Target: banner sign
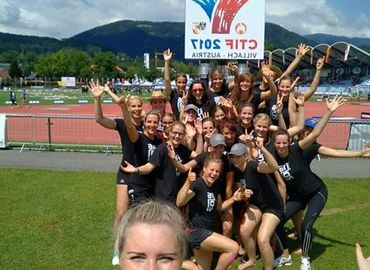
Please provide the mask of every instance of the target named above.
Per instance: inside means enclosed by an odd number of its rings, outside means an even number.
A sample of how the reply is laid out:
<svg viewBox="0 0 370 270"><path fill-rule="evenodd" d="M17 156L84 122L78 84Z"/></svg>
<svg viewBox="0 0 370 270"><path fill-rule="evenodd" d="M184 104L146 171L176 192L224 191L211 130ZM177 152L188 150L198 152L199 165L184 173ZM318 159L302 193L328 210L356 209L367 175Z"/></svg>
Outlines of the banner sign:
<svg viewBox="0 0 370 270"><path fill-rule="evenodd" d="M186 0L185 42L185 58L190 59L264 59L265 15L265 0Z"/></svg>
<svg viewBox="0 0 370 270"><path fill-rule="evenodd" d="M74 87L76 86L76 82L75 77L61 77L62 87Z"/></svg>
<svg viewBox="0 0 370 270"><path fill-rule="evenodd" d="M7 139L7 135L6 114L0 114L0 148L6 148L8 145Z"/></svg>

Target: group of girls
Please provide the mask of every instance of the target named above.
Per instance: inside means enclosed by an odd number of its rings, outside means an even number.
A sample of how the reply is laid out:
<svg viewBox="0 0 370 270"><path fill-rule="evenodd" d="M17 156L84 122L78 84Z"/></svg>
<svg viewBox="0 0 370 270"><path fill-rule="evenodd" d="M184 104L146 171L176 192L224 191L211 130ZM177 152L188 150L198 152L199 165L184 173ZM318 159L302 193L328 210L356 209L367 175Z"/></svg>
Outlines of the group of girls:
<svg viewBox="0 0 370 270"><path fill-rule="evenodd" d="M195 260L184 260L182 269L212 269L213 252L220 253L214 269L228 269L238 255L244 255L237 267L241 270L256 265L258 247L265 270L291 264L292 260L287 248L284 223L295 215L302 249L301 270L311 269L309 256L312 243L312 226L326 203L328 194L325 184L310 168L310 163L317 153L327 154L331 156L370 156L369 148L356 152L326 148L316 142L330 117L344 102L340 96L327 103L327 111L316 125L305 125L304 112L304 102L316 91L323 66L323 58L318 59L314 78L309 90L305 94L293 92L298 79L293 81L288 77L308 50L302 43L298 48L296 58L284 73L274 66L262 65L259 75L260 84L255 83L253 75L249 73L239 74L236 66L231 64L226 66L234 75L234 81L227 83L221 70L215 70L210 77L210 84L195 79L186 90L187 78L183 73L176 75L176 88L171 90L170 71L171 50L163 52L165 63L164 75L166 96L156 92L151 97L152 110L143 115L141 99L135 96L118 97L106 86L91 82L90 89L95 98L96 121L105 128L117 130L121 137L123 156L117 175L116 225L129 206L154 198L177 205L182 211L187 223L187 239ZM122 109L123 119L111 119L103 116L101 105L101 96L104 91L111 96ZM279 238L283 252L275 260L271 242ZM166 101L170 102L172 113L165 112ZM112 263L117 263L119 253L115 251ZM303 219L302 209L307 209Z"/></svg>

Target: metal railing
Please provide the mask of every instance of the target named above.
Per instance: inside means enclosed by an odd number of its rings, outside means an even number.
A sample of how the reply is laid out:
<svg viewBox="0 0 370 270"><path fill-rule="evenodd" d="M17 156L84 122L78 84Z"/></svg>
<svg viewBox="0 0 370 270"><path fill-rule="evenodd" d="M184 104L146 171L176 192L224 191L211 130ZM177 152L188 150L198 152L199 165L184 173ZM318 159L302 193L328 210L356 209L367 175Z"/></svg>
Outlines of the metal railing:
<svg viewBox="0 0 370 270"><path fill-rule="evenodd" d="M74 115L57 115L47 114L43 115L21 114L7 114L7 136L9 145L21 145L21 151L26 147L31 148L38 148L39 150L68 149L77 151L89 149L92 150L100 150L107 152L115 150L120 151L121 147L119 135L115 130L110 130L102 127L95 122L94 116ZM111 118L119 118L118 116Z"/></svg>
<svg viewBox="0 0 370 270"><path fill-rule="evenodd" d="M95 122L94 116L72 115L50 115L13 114L7 114L7 134L9 145L20 145L22 148L27 147L38 147L40 151L42 149L50 150L58 148L72 149L78 151L90 148L95 149L99 148L105 152L108 152L112 150L121 151L120 138L117 131L104 128ZM331 118L318 140L322 144L328 147L343 149L358 150L363 148L364 144L370 144L370 120L366 119L362 120L351 118ZM115 117L111 115L111 118L120 118L119 116Z"/></svg>

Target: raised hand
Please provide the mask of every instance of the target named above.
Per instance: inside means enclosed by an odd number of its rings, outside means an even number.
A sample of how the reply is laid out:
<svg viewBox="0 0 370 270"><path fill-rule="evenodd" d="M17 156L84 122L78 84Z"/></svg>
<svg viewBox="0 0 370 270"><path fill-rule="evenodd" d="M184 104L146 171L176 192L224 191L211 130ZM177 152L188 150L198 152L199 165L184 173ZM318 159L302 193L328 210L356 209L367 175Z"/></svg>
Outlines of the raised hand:
<svg viewBox="0 0 370 270"><path fill-rule="evenodd" d="M304 94L300 92L296 92L293 98L293 99L295 102L297 106L303 106L305 101L305 99Z"/></svg>
<svg viewBox="0 0 370 270"><path fill-rule="evenodd" d="M172 53L169 48L163 52L164 61L170 61L172 57Z"/></svg>
<svg viewBox="0 0 370 270"><path fill-rule="evenodd" d="M196 175L193 171L192 173L192 168L190 168L188 172L187 178L186 180L190 183L194 182L196 179Z"/></svg>
<svg viewBox="0 0 370 270"><path fill-rule="evenodd" d="M243 189L245 188L239 187L238 190L235 191L233 195L233 199L235 202L240 201L244 199L244 191Z"/></svg>
<svg viewBox="0 0 370 270"><path fill-rule="evenodd" d="M223 107L228 108L232 108L233 104L232 101L228 98L224 98L226 97L221 96L220 101L221 104L219 104Z"/></svg>
<svg viewBox="0 0 370 270"><path fill-rule="evenodd" d="M196 135L196 131L195 127L190 124L186 124L186 126L185 131L188 138L192 138Z"/></svg>
<svg viewBox="0 0 370 270"><path fill-rule="evenodd" d="M277 97L276 108L276 112L277 114L281 114L283 109L283 97L282 95L278 95Z"/></svg>
<svg viewBox="0 0 370 270"><path fill-rule="evenodd" d="M209 142L212 135L215 134L217 129L216 128L212 130L212 132L205 134L205 140Z"/></svg>
<svg viewBox="0 0 370 270"><path fill-rule="evenodd" d="M170 159L175 159L176 155L173 145L171 143L167 143L167 145L168 155Z"/></svg>
<svg viewBox="0 0 370 270"><path fill-rule="evenodd" d="M264 139L260 137L257 137L255 141L255 143L256 147L260 149L264 147Z"/></svg>
<svg viewBox="0 0 370 270"><path fill-rule="evenodd" d="M263 62L262 61L261 66L262 75L267 78L269 77L271 73L269 65L268 65Z"/></svg>
<svg viewBox="0 0 370 270"><path fill-rule="evenodd" d="M289 89L289 90L291 93L294 89L300 78L298 75L292 83Z"/></svg>
<svg viewBox="0 0 370 270"><path fill-rule="evenodd" d="M316 65L316 69L318 70L322 70L322 69L324 65L324 61L325 57L320 57L322 58L318 58Z"/></svg>
<svg viewBox="0 0 370 270"><path fill-rule="evenodd" d="M327 109L333 113L334 112L341 106L345 103L344 97L337 94L334 99L330 102L326 98Z"/></svg>
<svg viewBox="0 0 370 270"><path fill-rule="evenodd" d="M91 80L88 85L88 89L90 90L94 97L95 98L101 97L102 93L104 92L104 88L99 84L99 80L98 79L95 83L94 80Z"/></svg>
<svg viewBox="0 0 370 270"><path fill-rule="evenodd" d="M187 105L189 97L190 97L190 91L186 90L185 90L183 95L182 98L182 103L184 106Z"/></svg>
<svg viewBox="0 0 370 270"><path fill-rule="evenodd" d="M302 43L298 45L298 51L297 55L299 55L304 56L310 49L309 47Z"/></svg>
<svg viewBox="0 0 370 270"><path fill-rule="evenodd" d="M225 67L233 73L237 72L238 68L238 66L236 64L229 62Z"/></svg>
<svg viewBox="0 0 370 270"><path fill-rule="evenodd" d="M197 133L199 134L203 134L202 120L196 119L194 125L195 123L195 128Z"/></svg>

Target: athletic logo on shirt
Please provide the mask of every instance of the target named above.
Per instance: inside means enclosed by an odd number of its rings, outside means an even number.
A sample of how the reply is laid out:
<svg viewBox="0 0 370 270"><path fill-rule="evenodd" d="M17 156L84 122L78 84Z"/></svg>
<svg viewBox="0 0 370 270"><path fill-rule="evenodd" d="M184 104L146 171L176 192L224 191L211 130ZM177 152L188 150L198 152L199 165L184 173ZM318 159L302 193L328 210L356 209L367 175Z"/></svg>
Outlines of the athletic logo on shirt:
<svg viewBox="0 0 370 270"><path fill-rule="evenodd" d="M156 148L156 146L152 144L148 144L148 162L149 160L149 159L152 155L154 151Z"/></svg>
<svg viewBox="0 0 370 270"><path fill-rule="evenodd" d="M278 120L278 118L276 110L277 109L276 105L273 105L270 112L270 116L272 120Z"/></svg>
<svg viewBox="0 0 370 270"><path fill-rule="evenodd" d="M291 172L291 168L288 162L282 165L279 165L279 171L282 177L287 181L293 180L295 178L291 175L290 170Z"/></svg>
<svg viewBox="0 0 370 270"><path fill-rule="evenodd" d="M214 195L215 194L211 192L207 192L207 207L206 211L209 212L210 212L214 209L216 201L216 199Z"/></svg>
<svg viewBox="0 0 370 270"><path fill-rule="evenodd" d="M176 154L175 156L175 160L180 161L178 162L183 163L183 161L180 156ZM180 173L176 167L176 176L179 176L180 174Z"/></svg>
<svg viewBox="0 0 370 270"><path fill-rule="evenodd" d="M217 105L221 105L221 96L214 96L214 100L216 104Z"/></svg>
<svg viewBox="0 0 370 270"><path fill-rule="evenodd" d="M177 102L177 107L179 111L181 107L183 103L183 102L181 97L178 97Z"/></svg>

